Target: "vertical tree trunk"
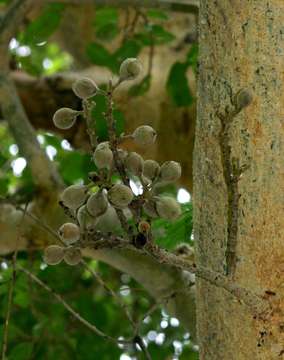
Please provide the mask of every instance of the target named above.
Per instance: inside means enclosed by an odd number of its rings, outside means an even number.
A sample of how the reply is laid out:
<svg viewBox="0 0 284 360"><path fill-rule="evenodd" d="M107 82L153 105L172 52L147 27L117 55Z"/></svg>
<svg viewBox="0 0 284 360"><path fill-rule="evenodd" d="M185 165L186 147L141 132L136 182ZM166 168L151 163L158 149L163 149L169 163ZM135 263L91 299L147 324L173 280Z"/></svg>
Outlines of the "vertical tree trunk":
<svg viewBox="0 0 284 360"><path fill-rule="evenodd" d="M233 256L235 250L236 270L229 269L232 280L254 292L264 294L272 306L272 313L264 319L254 318L252 311L221 289L199 279L197 286L197 317L201 360L276 360L284 358L284 4L283 0L201 0L200 15L200 59L198 97L199 101L194 160L194 194L195 236L197 244L197 264L225 273L226 264L226 251L229 237L237 245L231 244ZM225 106L232 107L229 96L246 87L253 95L252 102L234 117L228 130L227 151L221 151L222 137L220 115L225 114ZM242 173L239 177L233 174L236 165Z"/></svg>

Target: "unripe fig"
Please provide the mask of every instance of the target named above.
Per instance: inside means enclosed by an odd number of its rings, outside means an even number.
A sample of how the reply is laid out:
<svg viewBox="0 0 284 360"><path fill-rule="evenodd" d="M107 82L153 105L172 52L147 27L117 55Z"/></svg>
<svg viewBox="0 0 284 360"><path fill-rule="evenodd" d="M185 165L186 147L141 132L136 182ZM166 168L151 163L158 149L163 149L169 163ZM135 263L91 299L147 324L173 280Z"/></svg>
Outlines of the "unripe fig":
<svg viewBox="0 0 284 360"><path fill-rule="evenodd" d="M181 214L181 208L178 202L174 199L170 197L160 197L156 202L156 207L158 215L162 218L168 220L176 220Z"/></svg>
<svg viewBox="0 0 284 360"><path fill-rule="evenodd" d="M252 102L253 98L252 93L247 89L243 89L237 93L236 98L236 107L240 110L248 106Z"/></svg>
<svg viewBox="0 0 284 360"><path fill-rule="evenodd" d="M77 213L77 219L81 229L84 230L90 226L91 226L95 225L96 221L96 219L92 216L90 214L87 209L87 207L88 206L84 205L80 207Z"/></svg>
<svg viewBox="0 0 284 360"><path fill-rule="evenodd" d="M160 169L160 177L162 181L171 182L173 182L179 179L181 175L181 166L178 162L172 161L168 161L164 163L163 163Z"/></svg>
<svg viewBox="0 0 284 360"><path fill-rule="evenodd" d="M77 96L82 99L87 99L97 94L98 88L94 81L88 78L82 78L77 80L76 80L74 84L72 85L72 89L76 96Z"/></svg>
<svg viewBox="0 0 284 360"><path fill-rule="evenodd" d="M118 149L118 151L117 149L118 155L121 161L124 161L128 155L128 152L126 150L122 149Z"/></svg>
<svg viewBox="0 0 284 360"><path fill-rule="evenodd" d="M136 144L141 146L145 146L153 144L155 142L156 138L157 135L155 130L150 126L146 125L142 125L135 129L135 130L132 135L133 138Z"/></svg>
<svg viewBox="0 0 284 360"><path fill-rule="evenodd" d="M65 206L71 209L75 210L77 209L84 204L87 198L88 194L88 187L84 185L71 185L65 189L61 195L61 200Z"/></svg>
<svg viewBox="0 0 284 360"><path fill-rule="evenodd" d="M63 241L66 245L70 245L76 242L80 239L80 231L79 227L75 224L71 223L65 223L60 227L58 232Z"/></svg>
<svg viewBox="0 0 284 360"><path fill-rule="evenodd" d="M117 184L113 186L112 187L108 193L108 198L111 203L114 207L121 208L127 207L129 205L133 198L133 193L131 189L127 186L122 184Z"/></svg>
<svg viewBox="0 0 284 360"><path fill-rule="evenodd" d="M109 206L106 212L101 216L97 218L97 222L95 226L95 229L104 233L106 233L110 231L113 233L120 232L121 226L121 224L118 218L117 214L115 210L112 206Z"/></svg>
<svg viewBox="0 0 284 360"><path fill-rule="evenodd" d="M0 221L1 222L14 226L18 225L22 221L23 217L23 213L21 210L17 210L16 207L11 204L4 204L1 206Z"/></svg>
<svg viewBox="0 0 284 360"><path fill-rule="evenodd" d="M64 107L59 109L54 113L53 118L53 122L56 127L60 129L67 129L71 128L74 124L78 115L80 114L80 111L77 111L70 108Z"/></svg>
<svg viewBox="0 0 284 360"><path fill-rule="evenodd" d="M80 249L78 248L70 247L66 249L64 256L64 260L67 264L72 266L76 265L80 262L82 258L82 254Z"/></svg>
<svg viewBox="0 0 284 360"><path fill-rule="evenodd" d="M143 220L139 222L138 226L138 230L140 233L144 233L144 234L149 232L150 228L150 226L149 222L148 222L144 220Z"/></svg>
<svg viewBox="0 0 284 360"><path fill-rule="evenodd" d="M156 205L154 201L152 200L148 200L148 202L147 200L143 206L143 209L148 216L155 218L159 216L156 209Z"/></svg>
<svg viewBox="0 0 284 360"><path fill-rule="evenodd" d="M100 216L105 213L108 207L108 202L105 190L101 190L96 193L91 195L88 200L86 204L87 210L92 216L96 217Z"/></svg>
<svg viewBox="0 0 284 360"><path fill-rule="evenodd" d="M120 81L131 80L135 78L139 75L142 70L142 66L139 60L135 58L129 58L125 60L121 64L119 72L119 77Z"/></svg>
<svg viewBox="0 0 284 360"><path fill-rule="evenodd" d="M95 163L98 169L102 169L105 168L110 169L112 165L113 161L113 154L109 146L109 143L107 142L102 142L104 143L100 143L96 148L93 157Z"/></svg>
<svg viewBox="0 0 284 360"><path fill-rule="evenodd" d="M144 163L142 156L135 152L130 152L126 158L125 159L124 163L127 170L134 175L137 176L141 175L141 174L143 170L143 161Z"/></svg>
<svg viewBox="0 0 284 360"><path fill-rule="evenodd" d="M160 170L160 166L157 161L152 160L148 159L150 160L146 160L144 163L143 175L147 178L152 181L159 175Z"/></svg>
<svg viewBox="0 0 284 360"><path fill-rule="evenodd" d="M65 250L63 247L56 245L51 245L46 248L45 247L43 258L46 264L51 265L55 265L59 264L62 260L64 256Z"/></svg>

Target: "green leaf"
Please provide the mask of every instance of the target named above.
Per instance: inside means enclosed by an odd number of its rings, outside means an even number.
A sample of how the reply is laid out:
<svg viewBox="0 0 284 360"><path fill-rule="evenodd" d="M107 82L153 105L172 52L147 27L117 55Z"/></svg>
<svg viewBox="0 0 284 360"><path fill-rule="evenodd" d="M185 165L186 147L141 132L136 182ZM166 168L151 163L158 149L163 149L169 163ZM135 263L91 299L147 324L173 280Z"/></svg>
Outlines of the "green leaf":
<svg viewBox="0 0 284 360"><path fill-rule="evenodd" d="M100 44L93 42L87 46L86 52L91 62L97 65L108 67L110 70L115 71L117 67L114 61L113 57L105 47Z"/></svg>
<svg viewBox="0 0 284 360"><path fill-rule="evenodd" d="M119 32L118 25L118 20L119 18L117 9L111 8L101 8L96 11L95 19L94 24L96 30L96 34L97 38L101 39L110 40L114 38L118 33Z"/></svg>
<svg viewBox="0 0 284 360"><path fill-rule="evenodd" d="M91 161L91 157L89 155L82 153L78 151L69 151L64 153L58 158L59 162L59 167L60 173L63 179L66 184L71 184L79 180L87 181L87 176L88 172L94 170L94 166Z"/></svg>
<svg viewBox="0 0 284 360"><path fill-rule="evenodd" d="M196 73L198 58L198 46L197 44L193 44L190 49L187 55L186 61L189 67L190 65Z"/></svg>
<svg viewBox="0 0 284 360"><path fill-rule="evenodd" d="M156 243L161 246L170 249L174 248L178 244L183 242L190 243L192 239L190 239L192 231L192 204L190 203L182 206L183 212L182 216L174 222L171 222L161 219L154 220L152 224L153 233Z"/></svg>
<svg viewBox="0 0 284 360"><path fill-rule="evenodd" d="M9 360L29 360L32 354L33 348L33 344L28 342L24 342L14 346L8 356Z"/></svg>
<svg viewBox="0 0 284 360"><path fill-rule="evenodd" d="M125 128L125 119L124 114L120 111L116 109L113 112L114 117L115 121L115 125L116 135L120 135L124 132Z"/></svg>
<svg viewBox="0 0 284 360"><path fill-rule="evenodd" d="M95 27L99 27L112 23L117 23L119 18L118 11L117 9L109 7L104 7L96 10L94 25Z"/></svg>
<svg viewBox="0 0 284 360"><path fill-rule="evenodd" d="M0 178L0 195L3 196L7 195L10 181L8 177L4 176L6 177Z"/></svg>
<svg viewBox="0 0 284 360"><path fill-rule="evenodd" d="M96 134L99 140L100 141L104 141L108 139L108 130L105 118L103 114L106 110L106 101L105 97L99 95L96 99L96 106L93 108L92 115L95 120L95 128ZM123 132L124 132L125 124L125 119L123 113L117 109L114 109L113 114L115 120L116 134L119 135Z"/></svg>
<svg viewBox="0 0 284 360"><path fill-rule="evenodd" d="M163 44L168 43L174 40L175 36L171 33L166 30L160 25L154 24L149 25L145 26L145 31L138 33L135 35L136 39L143 43L146 46L148 46L152 44L152 43L157 44Z"/></svg>
<svg viewBox="0 0 284 360"><path fill-rule="evenodd" d="M175 62L172 66L169 73L166 86L168 92L173 101L176 106L187 106L191 105L193 101L193 97L189 88L187 79L186 74L188 68L188 64L179 62Z"/></svg>
<svg viewBox="0 0 284 360"><path fill-rule="evenodd" d="M159 10L151 9L147 11L147 16L150 18L162 20L167 20L169 19L168 15L164 12Z"/></svg>
<svg viewBox="0 0 284 360"><path fill-rule="evenodd" d="M22 35L20 41L28 45L33 44L39 43L48 39L50 35L52 35L55 31L59 25L65 6L62 4L54 2L55 3L48 4L44 9L41 15L34 20L34 21L30 23L25 31Z"/></svg>
<svg viewBox="0 0 284 360"><path fill-rule="evenodd" d="M117 72L119 69L120 65L125 59L129 58L133 58L137 57L141 50L141 44L137 41L133 39L132 39L125 41L122 46L115 51L113 55L114 59L116 62Z"/></svg>
<svg viewBox="0 0 284 360"><path fill-rule="evenodd" d="M96 34L97 38L101 39L102 40L112 40L119 32L118 26L115 24L107 24L98 28L97 27Z"/></svg>
<svg viewBox="0 0 284 360"><path fill-rule="evenodd" d="M144 77L140 83L136 84L129 89L129 94L132 96L138 96L142 95L148 91L150 87L151 83L151 77L152 76L148 75Z"/></svg>

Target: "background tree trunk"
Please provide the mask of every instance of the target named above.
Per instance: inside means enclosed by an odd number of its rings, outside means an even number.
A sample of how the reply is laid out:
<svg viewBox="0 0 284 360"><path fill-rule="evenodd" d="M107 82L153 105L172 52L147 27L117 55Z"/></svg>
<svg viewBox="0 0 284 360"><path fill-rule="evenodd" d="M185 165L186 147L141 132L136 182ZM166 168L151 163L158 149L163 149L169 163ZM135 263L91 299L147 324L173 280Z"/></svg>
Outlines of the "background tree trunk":
<svg viewBox="0 0 284 360"><path fill-rule="evenodd" d="M220 120L216 113L225 113L225 106L230 105L230 90L234 94L244 88L249 88L253 95L253 102L235 117L229 132L231 150L230 161L234 158L247 168L238 181L236 195L240 199L231 213L237 220L236 270L232 279L252 291L266 293L272 304L272 314L264 319L255 318L245 305L239 303L221 289L213 286L202 280L198 280L197 299L197 309L200 356L200 360L246 360L250 359L269 360L284 358L284 240L284 198L284 149L283 145L284 133L284 83L283 79L284 53L284 4L282 0L258 1L202 0L200 11L200 64L198 116L196 134L194 165L195 238L197 242L198 266L207 266L218 272L224 272L225 254L227 245L228 219L228 194L233 190L227 187L224 179L219 140Z"/></svg>

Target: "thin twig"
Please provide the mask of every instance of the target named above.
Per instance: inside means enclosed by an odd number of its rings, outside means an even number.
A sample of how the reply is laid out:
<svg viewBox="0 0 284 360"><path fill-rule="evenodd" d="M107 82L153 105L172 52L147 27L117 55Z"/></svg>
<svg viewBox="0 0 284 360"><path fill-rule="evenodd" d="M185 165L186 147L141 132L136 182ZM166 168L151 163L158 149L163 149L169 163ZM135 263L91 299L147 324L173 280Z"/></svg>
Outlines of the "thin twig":
<svg viewBox="0 0 284 360"><path fill-rule="evenodd" d="M93 332L97 335L113 343L118 344L129 344L130 342L126 340L116 339L103 332L94 325L84 318L79 314L65 301L61 295L57 293L51 288L46 284L43 282L35 275L25 268L19 265L17 265L17 269L22 272L26 274L29 278L39 285L48 292L54 296L59 303L63 305L66 310L73 315L76 319Z"/></svg>
<svg viewBox="0 0 284 360"><path fill-rule="evenodd" d="M86 261L82 260L81 261L81 262L84 266L94 277L99 283L115 300L118 304L123 310L126 316L134 328L135 324L128 310L126 305L120 298L104 281L98 273L99 272L94 271L87 263Z"/></svg>
<svg viewBox="0 0 284 360"><path fill-rule="evenodd" d="M18 230L16 248L13 255L12 260L12 273L9 286L8 299L7 307L6 316L3 329L2 350L1 359L5 360L8 344L8 333L10 316L12 307L13 299L13 294L15 286L16 276L16 265L18 250L18 245L20 233L20 230L23 223L25 217L28 204L27 202L20 222L18 226Z"/></svg>

